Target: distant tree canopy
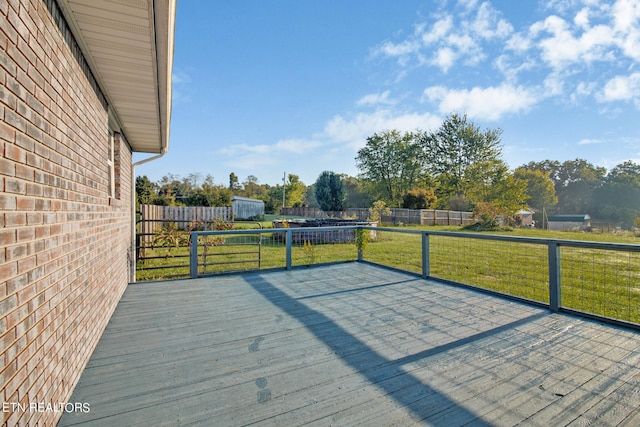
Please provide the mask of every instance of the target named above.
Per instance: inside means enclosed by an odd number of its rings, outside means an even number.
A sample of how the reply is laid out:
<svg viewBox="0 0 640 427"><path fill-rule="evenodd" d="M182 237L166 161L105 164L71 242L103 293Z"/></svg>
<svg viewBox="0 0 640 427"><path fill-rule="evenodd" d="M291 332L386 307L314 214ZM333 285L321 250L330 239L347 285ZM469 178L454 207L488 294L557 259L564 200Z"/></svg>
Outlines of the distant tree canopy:
<svg viewBox="0 0 640 427"><path fill-rule="evenodd" d="M427 167L430 173L437 177L438 187L437 193L440 198L448 199L456 195L464 195L483 165L490 167L491 162L500 160L501 152L501 139L502 129L489 129L482 131L479 127L468 120L466 115L450 114L436 131L423 133L422 142L428 162ZM468 176L473 166L474 177Z"/></svg>
<svg viewBox="0 0 640 427"><path fill-rule="evenodd" d="M471 209L478 203L490 204L491 210L499 211L502 215L509 216L525 206L529 197L526 193L526 182L510 173L501 156L501 129L482 130L468 119L466 115L450 114L436 131L428 132L419 131L402 133L396 130L387 130L368 137L365 147L359 150L356 159L356 165L360 172L360 178L366 182L373 198L383 201L389 206L429 206L445 208L462 203ZM434 194L421 200L409 192L418 189L429 190Z"/></svg>
<svg viewBox="0 0 640 427"><path fill-rule="evenodd" d="M546 205L549 213L589 214L593 219L609 222L627 228L633 227L634 222L640 214L640 166L631 161L626 161L612 168L609 172L603 167L596 166L580 158L563 162L548 160L537 162L531 162L518 169L535 170L548 174L554 186L558 202L554 205Z"/></svg>
<svg viewBox="0 0 640 427"><path fill-rule="evenodd" d="M425 179L425 152L422 147L419 133L406 132L402 133L396 130L385 130L368 137L365 146L358 151L356 158L356 165L360 171L360 177L366 181L373 198L386 201L389 206L400 206L404 194Z"/></svg>
<svg viewBox="0 0 640 427"><path fill-rule="evenodd" d="M315 183L315 198L320 208L325 211L343 211L344 193L344 189L342 181L339 175L329 171L324 171L317 179Z"/></svg>

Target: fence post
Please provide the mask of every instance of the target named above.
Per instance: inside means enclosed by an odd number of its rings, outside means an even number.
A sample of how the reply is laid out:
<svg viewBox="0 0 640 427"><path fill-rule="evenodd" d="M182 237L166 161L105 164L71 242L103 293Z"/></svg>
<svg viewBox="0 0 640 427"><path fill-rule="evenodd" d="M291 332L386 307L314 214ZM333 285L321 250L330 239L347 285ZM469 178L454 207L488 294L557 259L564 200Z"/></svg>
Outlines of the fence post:
<svg viewBox="0 0 640 427"><path fill-rule="evenodd" d="M549 277L549 307L551 311L558 312L561 306L561 288L560 265L560 248L558 242L552 241L548 243L548 255Z"/></svg>
<svg viewBox="0 0 640 427"><path fill-rule="evenodd" d="M292 229L290 228L286 230L286 269L291 271L292 267Z"/></svg>
<svg viewBox="0 0 640 427"><path fill-rule="evenodd" d="M429 240L429 236L426 232L422 232L422 277L426 280L430 275L430 253Z"/></svg>
<svg viewBox="0 0 640 427"><path fill-rule="evenodd" d="M198 232L191 232L190 235L190 278L197 278L198 274Z"/></svg>

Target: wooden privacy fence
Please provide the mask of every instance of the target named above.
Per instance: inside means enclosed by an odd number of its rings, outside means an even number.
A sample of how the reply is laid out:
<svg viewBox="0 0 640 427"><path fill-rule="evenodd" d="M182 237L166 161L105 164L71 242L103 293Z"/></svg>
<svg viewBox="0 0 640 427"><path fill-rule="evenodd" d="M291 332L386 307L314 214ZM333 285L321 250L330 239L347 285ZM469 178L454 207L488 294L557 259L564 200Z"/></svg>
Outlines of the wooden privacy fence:
<svg viewBox="0 0 640 427"><path fill-rule="evenodd" d="M422 209L418 210L399 208L390 208L390 215L381 215L381 222L396 225L401 223L405 224L428 225L455 225L457 226L471 224L475 222L473 212L442 210ZM366 221L369 216L369 209L365 208L353 208L337 212L327 212L318 208L302 207L294 208L283 208L280 214L317 218L353 218L362 221Z"/></svg>
<svg viewBox="0 0 640 427"><path fill-rule="evenodd" d="M153 241L154 235L158 230L162 229L163 225L170 222L175 223L178 228L184 230L188 230L193 221L201 222L206 226L207 223L212 223L218 220L229 221L233 221L233 212L232 207L172 206L141 205L138 235L141 243L148 243Z"/></svg>

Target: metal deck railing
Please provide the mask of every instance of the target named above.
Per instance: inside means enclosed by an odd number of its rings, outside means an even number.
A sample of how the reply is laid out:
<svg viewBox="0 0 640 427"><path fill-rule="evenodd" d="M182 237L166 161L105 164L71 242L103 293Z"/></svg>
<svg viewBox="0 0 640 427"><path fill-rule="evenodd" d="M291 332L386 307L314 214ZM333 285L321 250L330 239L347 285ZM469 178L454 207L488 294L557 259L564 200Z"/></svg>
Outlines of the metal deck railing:
<svg viewBox="0 0 640 427"><path fill-rule="evenodd" d="M341 226L251 230L197 231L191 232L190 277L241 271L299 267L340 262L363 261L414 273L426 279L433 279L471 287L547 307L551 310L575 313L640 329L640 245L520 237L496 235L358 226Z"/></svg>

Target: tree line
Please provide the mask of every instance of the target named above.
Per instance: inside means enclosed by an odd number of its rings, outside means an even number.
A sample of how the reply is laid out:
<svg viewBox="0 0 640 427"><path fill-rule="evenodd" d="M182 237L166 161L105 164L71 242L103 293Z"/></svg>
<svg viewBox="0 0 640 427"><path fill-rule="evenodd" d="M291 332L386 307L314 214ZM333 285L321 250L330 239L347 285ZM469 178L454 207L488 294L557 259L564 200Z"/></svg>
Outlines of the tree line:
<svg viewBox="0 0 640 427"><path fill-rule="evenodd" d="M233 195L262 199L267 213L278 213L284 202L284 206L309 206L335 211L351 208L370 207L377 200L389 207L474 211L479 217L492 218L499 216L517 221L517 212L522 209L534 210L537 221L542 223L542 213L588 214L593 218L628 228L633 227L640 213L640 165L627 161L609 170L580 159L562 162L551 160L531 162L511 171L502 157L501 129L481 129L464 115L452 114L447 116L439 128L433 131L402 132L397 130L382 130L367 138L365 146L358 151L355 161L359 174L355 177L324 171L313 184L306 186L297 175L289 174L282 185L261 184L253 174L240 183L234 172L230 174L228 184L215 184L212 175L192 174L184 178L169 174L153 184L146 176L136 177L136 193L140 203L171 205L228 206Z"/></svg>

